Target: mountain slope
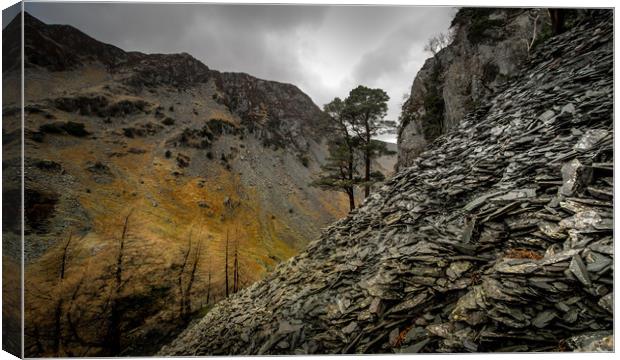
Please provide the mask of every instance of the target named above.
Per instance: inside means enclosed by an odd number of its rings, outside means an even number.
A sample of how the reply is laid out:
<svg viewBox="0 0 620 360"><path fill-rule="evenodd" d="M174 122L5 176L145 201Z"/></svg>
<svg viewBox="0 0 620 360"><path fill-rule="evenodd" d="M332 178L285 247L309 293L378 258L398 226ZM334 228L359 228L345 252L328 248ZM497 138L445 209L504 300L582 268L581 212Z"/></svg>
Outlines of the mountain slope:
<svg viewBox="0 0 620 360"><path fill-rule="evenodd" d="M146 54L130 52L99 42L71 26L46 24L25 13L25 99L26 297L26 356L112 355L109 342L113 333L121 333L122 354L150 354L186 323L179 312L198 313L226 295L225 280L227 259L231 292L234 267L239 288L251 284L281 261L292 256L318 235L321 227L346 214L348 204L341 195L309 187L326 154L325 135L320 128L324 115L308 96L292 85L258 79L246 74L216 72L187 54ZM6 148L19 143L19 98L5 94L3 113L13 126L2 127ZM112 321L95 313L108 313L111 300L123 311L118 331L108 328ZM4 86L16 81L10 70L19 64L8 65L3 72ZM121 264L122 289L117 295L113 277ZM4 159L5 166L18 166L18 153ZM20 31L16 21L4 30L7 35ZM20 44L3 43L5 54ZM186 262L196 259L195 271Z"/></svg>
<svg viewBox="0 0 620 360"><path fill-rule="evenodd" d="M613 13L608 12L602 17L555 37L540 46L525 69L496 96L462 119L458 126L433 142L412 164L395 175L360 208L328 228L319 239L257 283L215 306L204 318L159 352L165 355L421 352L613 350L613 240L612 236L613 136Z"/></svg>

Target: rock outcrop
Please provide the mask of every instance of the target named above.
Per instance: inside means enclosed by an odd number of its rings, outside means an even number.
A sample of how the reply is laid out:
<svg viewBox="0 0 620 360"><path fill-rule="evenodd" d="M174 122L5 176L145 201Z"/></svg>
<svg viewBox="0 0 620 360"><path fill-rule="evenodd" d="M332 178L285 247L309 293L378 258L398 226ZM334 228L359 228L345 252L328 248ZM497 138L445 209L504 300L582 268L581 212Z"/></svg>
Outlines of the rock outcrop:
<svg viewBox="0 0 620 360"><path fill-rule="evenodd" d="M525 69L491 99L482 104L438 138L348 217L333 224L302 253L276 268L268 277L215 306L204 318L159 352L164 355L443 352L613 350L613 16L610 10L605 16L552 38L540 46Z"/></svg>
<svg viewBox="0 0 620 360"><path fill-rule="evenodd" d="M398 137L399 141L398 165L402 167L408 166L436 137L456 127L465 115L483 104L509 81L519 74L520 69L528 60L534 50L545 40L551 36L551 23L546 9L505 9L461 8L451 24L449 39L451 43L427 60L416 76L410 91L410 96L403 105ZM565 10L567 21L574 24L591 15L585 11L571 10Z"/></svg>

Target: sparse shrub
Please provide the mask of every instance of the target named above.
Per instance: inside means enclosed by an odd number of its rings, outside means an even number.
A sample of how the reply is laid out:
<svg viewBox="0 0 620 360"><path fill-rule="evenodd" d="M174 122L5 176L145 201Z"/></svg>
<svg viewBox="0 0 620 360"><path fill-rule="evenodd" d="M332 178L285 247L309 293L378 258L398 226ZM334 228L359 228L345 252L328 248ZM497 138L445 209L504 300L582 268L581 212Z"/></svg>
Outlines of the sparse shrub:
<svg viewBox="0 0 620 360"><path fill-rule="evenodd" d="M169 108L169 111L174 112L174 106L171 105Z"/></svg>
<svg viewBox="0 0 620 360"><path fill-rule="evenodd" d="M25 112L26 112L30 114L39 114L44 112L44 111L35 105L28 105L24 107Z"/></svg>
<svg viewBox="0 0 620 360"><path fill-rule="evenodd" d="M189 166L190 162L190 160L189 156L182 154L179 153L176 158L177 162L177 164L180 168L184 168Z"/></svg>
<svg viewBox="0 0 620 360"><path fill-rule="evenodd" d="M425 113L422 118L422 128L424 136L427 140L431 141L438 137L442 132L443 117L445 108L445 104L443 98L440 87L436 85L440 83L439 75L440 73L440 67L436 65L433 70L429 79L427 88L429 88L423 99Z"/></svg>
<svg viewBox="0 0 620 360"><path fill-rule="evenodd" d="M134 132L135 134L135 129L133 128L123 128L123 132L124 136L125 136L129 138L133 138L135 137Z"/></svg>
<svg viewBox="0 0 620 360"><path fill-rule="evenodd" d="M146 150L139 148L138 148L133 147L128 150L128 153L135 154L142 154L146 153Z"/></svg>
<svg viewBox="0 0 620 360"><path fill-rule="evenodd" d="M80 137L86 136L90 134L89 132L85 130L85 124L76 122L70 121L65 123L60 123L60 122L44 124L39 127L39 131L44 134L46 133L53 134L59 134L66 133L73 136Z"/></svg>
<svg viewBox="0 0 620 360"><path fill-rule="evenodd" d="M97 161L92 165L88 167L87 166L87 170L94 173L105 174L111 174L110 167L105 164L99 161Z"/></svg>
<svg viewBox="0 0 620 360"><path fill-rule="evenodd" d="M99 112L98 116L103 116L107 114L113 117L120 117L133 114L140 112L148 113L148 108L149 104L142 100L133 101L127 100L123 100L109 106L108 108L103 110Z"/></svg>
<svg viewBox="0 0 620 360"><path fill-rule="evenodd" d="M490 61L483 65L483 67L482 82L486 84L493 82L497 77L499 75L500 69L498 65Z"/></svg>
<svg viewBox="0 0 620 360"><path fill-rule="evenodd" d="M82 123L75 122L69 121L64 124L63 127L67 134L78 137L82 137L86 136L90 134L89 132L85 130L85 125Z"/></svg>
<svg viewBox="0 0 620 360"><path fill-rule="evenodd" d="M35 163L36 167L42 170L47 171L54 172L58 172L62 171L62 166L58 163L54 161L50 160L40 160Z"/></svg>
<svg viewBox="0 0 620 360"><path fill-rule="evenodd" d="M170 150L166 150L165 155L166 158L170 158L172 156L172 152Z"/></svg>
<svg viewBox="0 0 620 360"><path fill-rule="evenodd" d="M161 122L165 125L168 126L174 125L175 124L175 120L173 118L167 117Z"/></svg>
<svg viewBox="0 0 620 360"><path fill-rule="evenodd" d="M42 133L55 134L59 134L63 133L62 124L60 123L47 123L49 124L44 124L39 127L39 131Z"/></svg>
<svg viewBox="0 0 620 360"><path fill-rule="evenodd" d="M468 40L473 44L478 44L488 39L493 38L499 40L502 32L498 32L493 36L488 30L495 28L503 27L505 24L505 20L501 19L489 19L490 11L487 9L471 9L469 14L471 17L470 24L467 35Z"/></svg>
<svg viewBox="0 0 620 360"><path fill-rule="evenodd" d="M548 22L544 21L543 21L541 25L541 29L533 44L532 45L532 49L535 49L539 44L543 43L553 36L553 32L551 26Z"/></svg>
<svg viewBox="0 0 620 360"><path fill-rule="evenodd" d="M40 142L39 143L43 142L44 138L44 133L39 131L40 132L32 132L31 135L31 139L36 142Z"/></svg>
<svg viewBox="0 0 620 360"><path fill-rule="evenodd" d="M238 129L233 125L227 121L223 119L217 118L210 118L207 122L207 126L212 133L216 135L229 134L238 134Z"/></svg>

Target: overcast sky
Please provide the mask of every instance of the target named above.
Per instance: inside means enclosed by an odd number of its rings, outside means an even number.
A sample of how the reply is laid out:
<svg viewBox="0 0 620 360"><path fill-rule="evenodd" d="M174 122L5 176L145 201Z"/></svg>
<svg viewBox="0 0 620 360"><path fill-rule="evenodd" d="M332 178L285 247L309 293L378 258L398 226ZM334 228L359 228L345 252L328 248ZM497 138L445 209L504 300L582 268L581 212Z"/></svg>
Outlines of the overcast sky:
<svg viewBox="0 0 620 360"><path fill-rule="evenodd" d="M70 24L101 41L115 45L127 51L139 51L149 53L164 53L187 52L202 61L212 69L223 71L244 72L260 78L295 84L321 107L336 96L344 98L352 88L361 85L383 88L390 97L388 118L397 120L404 94L409 92L414 76L429 55L422 50L426 40L433 35L447 30L456 10L450 7L366 6L314 6L197 4L49 3L25 3L26 11L47 23Z"/></svg>

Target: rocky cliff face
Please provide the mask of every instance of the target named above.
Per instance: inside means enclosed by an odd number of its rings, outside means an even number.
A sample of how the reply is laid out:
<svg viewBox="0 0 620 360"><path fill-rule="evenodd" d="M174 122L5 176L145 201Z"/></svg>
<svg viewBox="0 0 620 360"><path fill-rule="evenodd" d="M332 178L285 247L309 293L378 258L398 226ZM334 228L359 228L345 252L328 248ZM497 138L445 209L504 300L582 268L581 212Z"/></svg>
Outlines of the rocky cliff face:
<svg viewBox="0 0 620 360"><path fill-rule="evenodd" d="M514 77L498 93L433 142L426 150L400 171L356 211L331 226L302 253L279 266L263 280L215 306L206 316L159 353L165 355L435 352L613 350L613 24L611 10L604 16L553 38L540 46L520 75Z"/></svg>
<svg viewBox="0 0 620 360"><path fill-rule="evenodd" d="M225 265L227 254L232 279L234 253L238 255L238 287L248 286L317 237L322 227L347 213L345 198L309 186L327 153L320 127L324 115L310 98L293 85L258 79L246 74L217 72L187 54L146 54L130 52L100 42L70 26L45 24L25 13L25 128L26 306L27 356L116 355L108 352L106 322L88 315L105 310L113 288L112 267L121 237L127 236L127 253L121 256L126 282L118 302L123 306L122 341L123 354L150 354L182 324L178 309L188 304L191 315L203 310L225 295ZM2 127L5 150L20 144L20 98L5 95L3 111L7 126ZM8 64L3 73L4 85L19 84L19 77L10 75L16 64ZM4 167L19 166L19 152L6 152ZM191 286L187 258L197 258ZM15 51L20 42L4 42L4 53ZM8 39L20 27L11 23L4 31ZM58 278L59 263L66 261L66 277ZM128 232L122 231L124 222L128 221ZM178 292L190 286L187 295Z"/></svg>
<svg viewBox="0 0 620 360"><path fill-rule="evenodd" d="M456 15L451 26L452 42L433 57L428 59L416 76L410 92L410 96L403 105L398 139L399 147L398 154L400 166L409 166L415 157L425 150L426 146L438 136L457 126L466 113L474 110L518 73L521 65L528 60L531 50L527 46L534 48L551 34L548 12L543 9L502 9L462 8Z"/></svg>

